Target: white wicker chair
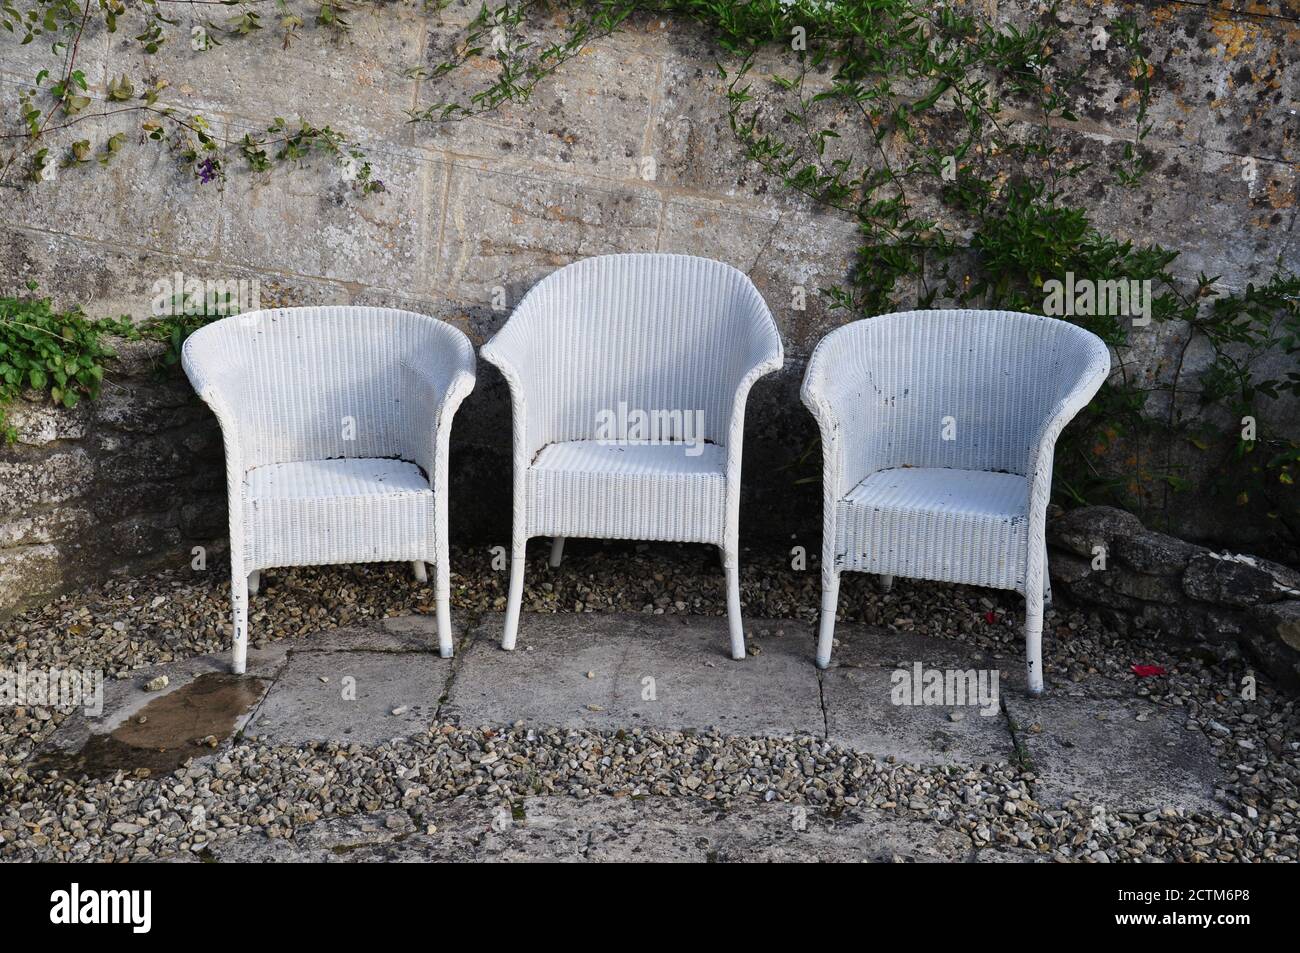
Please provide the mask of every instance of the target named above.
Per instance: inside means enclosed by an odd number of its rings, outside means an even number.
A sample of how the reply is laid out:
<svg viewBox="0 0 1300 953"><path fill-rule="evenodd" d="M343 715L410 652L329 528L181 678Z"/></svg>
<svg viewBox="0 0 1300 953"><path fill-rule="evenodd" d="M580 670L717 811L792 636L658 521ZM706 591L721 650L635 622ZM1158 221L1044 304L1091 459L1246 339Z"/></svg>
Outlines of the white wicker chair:
<svg viewBox="0 0 1300 953"><path fill-rule="evenodd" d="M436 319L404 311L363 307L317 307L257 311L223 319L192 333L183 347L183 366L194 388L215 413L223 433L228 484L233 616L233 671L243 673L246 664L248 596L256 594L263 568L377 561L410 561L419 580L427 580L425 562L434 563L439 650L443 658L452 656L447 516L448 448L452 417L476 381L474 351L462 332Z"/></svg>
<svg viewBox="0 0 1300 953"><path fill-rule="evenodd" d="M514 471L512 563L503 648L514 649L522 596L527 540L535 535L552 536L551 566L559 565L565 537L696 542L720 546L726 581L732 657L745 658L738 575L738 521L744 409L753 382L782 365L782 346L775 323L760 294L744 274L721 262L679 255L627 254L584 259L548 275L527 294L501 331L480 350L483 358L498 367L510 386L514 419ZM651 433L628 428L629 440L611 439L601 423L621 414L633 419L639 410L669 424ZM674 434L671 414L676 410L684 426ZM685 424L693 419L697 433L686 433Z"/></svg>
<svg viewBox="0 0 1300 953"><path fill-rule="evenodd" d="M846 570L879 574L887 589L894 575L1016 590L1026 596L1025 629L1029 689L1042 691L1041 640L1044 601L1050 597L1044 533L1055 442L1062 429L1090 400L1110 372L1109 352L1100 338L1068 322L1013 312L949 310L896 313L854 322L827 335L816 348L806 371L801 397L819 423L824 457L822 600L817 664L826 668L831 656L840 573Z"/></svg>

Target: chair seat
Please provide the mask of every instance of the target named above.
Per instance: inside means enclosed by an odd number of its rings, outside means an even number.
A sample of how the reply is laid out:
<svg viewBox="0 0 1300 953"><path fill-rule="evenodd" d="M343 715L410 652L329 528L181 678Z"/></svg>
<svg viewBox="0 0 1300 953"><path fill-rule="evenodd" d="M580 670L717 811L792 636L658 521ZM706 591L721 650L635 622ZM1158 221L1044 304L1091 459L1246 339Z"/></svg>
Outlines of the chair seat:
<svg viewBox="0 0 1300 953"><path fill-rule="evenodd" d="M687 476L706 474L724 475L726 459L722 447L709 443L690 445L678 443L617 444L591 440L552 443L545 447L535 458L531 469L596 474Z"/></svg>
<svg viewBox="0 0 1300 953"><path fill-rule="evenodd" d="M940 468L897 468L874 472L851 490L837 505L837 545L841 569L1014 589L1022 589L1028 536L1028 480L1015 474Z"/></svg>
<svg viewBox="0 0 1300 953"><path fill-rule="evenodd" d="M308 565L373 561L434 561L434 493L419 466L398 459L356 458L304 461L257 467L247 472L244 485L246 557L250 570L275 566Z"/></svg>
<svg viewBox="0 0 1300 953"><path fill-rule="evenodd" d="M588 440L552 443L539 452L525 475L530 530L539 535L722 543L726 497L726 449L714 444L655 443L651 444L617 444Z"/></svg>
<svg viewBox="0 0 1300 953"><path fill-rule="evenodd" d="M247 473L246 480L249 499L330 499L384 495L396 493L432 493L429 483L416 465L404 461L391 459L357 458L306 461L257 467Z"/></svg>

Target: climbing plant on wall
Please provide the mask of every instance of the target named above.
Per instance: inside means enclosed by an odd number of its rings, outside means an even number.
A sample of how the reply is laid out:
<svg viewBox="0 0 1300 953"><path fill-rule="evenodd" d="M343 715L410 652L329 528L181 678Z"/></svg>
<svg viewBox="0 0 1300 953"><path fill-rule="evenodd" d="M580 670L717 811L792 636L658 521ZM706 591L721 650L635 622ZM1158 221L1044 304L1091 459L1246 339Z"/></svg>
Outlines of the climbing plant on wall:
<svg viewBox="0 0 1300 953"><path fill-rule="evenodd" d="M879 0L517 0L481 4L445 60L407 70L437 91L446 76L472 62L484 80L477 90L408 111L411 123L452 123L511 104L526 105L537 88L590 45L650 15L695 21L717 42L720 118L755 168L857 225L858 261L840 284L820 290L846 318L938 302L1044 311L1048 284L1069 274L1149 289L1143 319L1187 322L1195 339L1211 347L1210 369L1189 380L1177 354L1172 378L1157 383L1135 379L1125 357L1145 342L1128 314L1063 314L1102 336L1121 358L1115 376L1058 449L1058 489L1068 498L1167 505L1184 480L1175 446L1222 452L1222 489L1240 506L1259 507L1295 535L1300 528L1292 482L1300 448L1259 424L1261 400L1300 394L1300 374L1290 371L1265 378L1257 370L1264 354L1300 354L1300 278L1285 271L1235 294L1221 294L1213 277L1183 283L1172 275L1178 251L1109 238L1071 195L1070 185L1088 165L1061 147L1059 129L1077 120L1071 108L1089 66L1067 68L1060 53L1066 43L1052 4L1034 22L1017 26L988 20L969 4ZM51 64L15 93L18 114L0 142L0 183L24 179L32 188L57 187L60 169L111 163L127 142L123 133L75 140L60 151L48 145L52 135L97 116L134 116L142 137L168 150L202 187L214 187L235 170L265 173L320 157L347 168L359 200L383 187L361 145L325 125L277 119L257 133L224 140L205 116L167 104L167 79L118 75L96 99L78 65L79 44L90 28L129 32L146 56L178 42L204 57L255 32L276 31L287 50L309 29L344 33L360 13L381 15L393 2L292 3L287 0L226 0L204 4L211 15L182 26L174 0L0 0L0 24L20 42L47 45ZM1137 189L1149 172L1145 148L1156 67L1147 59L1142 22L1126 15L1109 23L1109 40L1121 53L1136 105L1132 134L1107 162L1115 189ZM1213 403L1232 439L1190 428L1191 410ZM403 4L437 18L448 0Z"/></svg>

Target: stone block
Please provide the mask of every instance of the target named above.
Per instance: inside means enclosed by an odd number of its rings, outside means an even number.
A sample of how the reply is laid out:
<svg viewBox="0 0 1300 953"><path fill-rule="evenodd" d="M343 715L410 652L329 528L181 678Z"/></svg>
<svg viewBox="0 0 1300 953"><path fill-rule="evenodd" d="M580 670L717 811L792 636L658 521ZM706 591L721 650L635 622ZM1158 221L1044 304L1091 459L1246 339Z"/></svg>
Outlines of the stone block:
<svg viewBox="0 0 1300 953"><path fill-rule="evenodd" d="M1188 597L1202 601L1249 608L1257 605L1300 597L1300 572L1265 560L1245 555L1222 554L1206 551L1192 557L1183 578L1183 588Z"/></svg>
<svg viewBox="0 0 1300 953"><path fill-rule="evenodd" d="M145 249L192 258L215 259L218 255L220 211L227 197L215 183L202 184L162 146L151 141L141 142L137 116L121 115L102 118L95 117L46 135L42 144L61 163L75 141L89 140L93 155L100 155L108 138L121 132L125 137L124 145L104 168L94 160L57 170L54 180L27 184L13 191L6 210L5 223L29 223L49 232L130 248ZM148 284L140 292L148 294Z"/></svg>
<svg viewBox="0 0 1300 953"><path fill-rule="evenodd" d="M446 171L442 162L422 151L390 149L371 157L375 178L384 182L385 191L363 196L336 170L322 169L323 161L306 161L301 167L260 174L242 174L230 177L222 210L223 259L243 267L413 292L424 284L423 262L425 245L437 234Z"/></svg>
<svg viewBox="0 0 1300 953"><path fill-rule="evenodd" d="M840 217L803 210L783 216L759 213L736 204L711 200L673 197L666 201L659 251L706 256L723 260L750 275L775 317L788 354L808 354L825 333L857 316L832 308L826 289L838 287L854 265L858 247L857 226Z"/></svg>
<svg viewBox="0 0 1300 953"><path fill-rule="evenodd" d="M496 313L499 326L533 283L557 268L579 258L611 253L655 250L660 226L660 200L654 190L594 180L537 175L525 177L494 171L490 166L459 162L452 168L447 215L433 287L456 302L490 310L495 287L506 289L506 308Z"/></svg>
<svg viewBox="0 0 1300 953"><path fill-rule="evenodd" d="M494 169L525 172L545 166L569 174L654 183L660 158L646 148L646 131L656 95L653 80L659 64L651 57L630 47L600 39L588 45L575 57L541 82L525 104L507 103L490 113L446 122L420 122L411 126L416 143L442 152L494 160ZM501 66L487 54L471 59L462 69L421 82L416 109L423 110L448 102L465 103L497 78ZM448 59L464 32L455 25L431 29L425 63L429 69ZM561 30L529 31L529 42L540 46L561 40Z"/></svg>
<svg viewBox="0 0 1300 953"><path fill-rule="evenodd" d="M171 81L160 97L161 103L205 115L208 119L236 113L249 118L232 131L236 140L247 131L263 135L268 124L277 116L293 122L300 118L351 136L397 141L403 133L417 84L406 69L418 65L425 26L422 19L403 15L400 7L358 8L347 11L348 29L335 31L309 22L286 47L281 29L267 28L241 36L220 36L221 45L205 51L193 49L187 25L177 30L156 54L144 53L131 30L119 30L108 43L113 72L128 71L133 77L156 75Z"/></svg>
<svg viewBox="0 0 1300 953"><path fill-rule="evenodd" d="M1099 545L1107 547L1108 551L1115 540L1145 531L1141 521L1134 515L1111 507L1091 506L1071 510L1047 524L1047 535L1050 542L1080 556L1093 557L1093 548Z"/></svg>
<svg viewBox="0 0 1300 953"><path fill-rule="evenodd" d="M0 549L39 544L56 543L66 539L88 534L96 527L95 515L88 509L76 506L63 506L12 520L0 524Z"/></svg>
<svg viewBox="0 0 1300 953"><path fill-rule="evenodd" d="M7 516L20 514L31 507L57 505L79 498L89 491L93 481L94 463L89 453L79 447L38 457L0 459L0 513Z"/></svg>
<svg viewBox="0 0 1300 953"><path fill-rule="evenodd" d="M50 543L13 549L0 550L0 606L7 610L27 603L53 590L59 586L65 568L63 559L57 546Z"/></svg>
<svg viewBox="0 0 1300 953"><path fill-rule="evenodd" d="M1165 576L1180 576L1189 560L1203 548L1168 535L1151 531L1144 531L1133 535L1115 538L1113 546L1114 554L1123 564L1143 574Z"/></svg>

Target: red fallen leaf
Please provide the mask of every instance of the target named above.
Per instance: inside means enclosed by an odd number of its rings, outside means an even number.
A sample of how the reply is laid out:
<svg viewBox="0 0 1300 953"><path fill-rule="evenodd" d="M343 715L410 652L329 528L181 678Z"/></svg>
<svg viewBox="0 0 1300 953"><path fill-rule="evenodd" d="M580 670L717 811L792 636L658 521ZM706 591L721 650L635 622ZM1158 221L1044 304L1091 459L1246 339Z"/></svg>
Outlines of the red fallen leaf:
<svg viewBox="0 0 1300 953"><path fill-rule="evenodd" d="M1143 678L1157 676L1162 676L1168 674L1167 669L1161 666L1155 665L1132 665L1132 670L1139 678Z"/></svg>
<svg viewBox="0 0 1300 953"><path fill-rule="evenodd" d="M984 618L987 623L991 625L996 623L997 619L996 613L991 610L984 613Z"/></svg>

